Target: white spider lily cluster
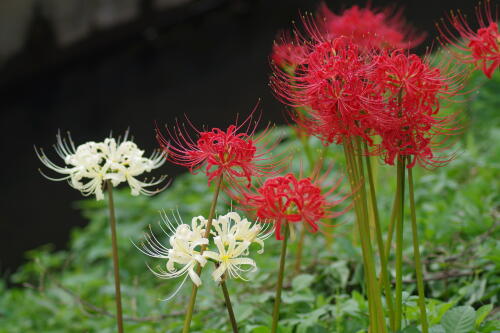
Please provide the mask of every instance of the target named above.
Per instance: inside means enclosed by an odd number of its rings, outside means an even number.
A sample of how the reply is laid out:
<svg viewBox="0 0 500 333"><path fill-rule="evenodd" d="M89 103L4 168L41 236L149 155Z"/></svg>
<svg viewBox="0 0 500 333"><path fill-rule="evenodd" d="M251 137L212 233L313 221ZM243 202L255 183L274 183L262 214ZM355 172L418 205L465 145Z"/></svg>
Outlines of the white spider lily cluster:
<svg viewBox="0 0 500 333"><path fill-rule="evenodd" d="M207 259L215 262L216 268L212 274L213 281L220 282L225 276L246 280L241 273L256 270L257 266L254 260L247 257L250 253L250 244L257 243L260 247L258 254L264 253L264 240L273 233L268 230L270 223L263 228L260 223L242 219L236 212L230 212L213 220L209 238L205 237L208 220L201 216L192 218L191 225L183 224L178 213L171 219L163 212L162 219L166 228L160 223L161 229L169 239L169 247L164 246L150 229L150 233L145 235L145 240L140 247L136 246L142 253L155 258L167 260L166 264L156 266L156 269L149 268L157 277L167 279L175 278L186 275L179 287L167 300L172 298L180 289L189 276L195 285L200 286L202 282L195 269L198 264L202 267L206 265ZM213 244L213 249L205 249Z"/></svg>
<svg viewBox="0 0 500 333"><path fill-rule="evenodd" d="M158 190L153 191L146 188L158 185L164 181L166 176L156 179L141 181L136 178L142 174L157 168L166 162L161 152L155 152L148 158L143 156L144 151L139 149L135 143L127 139L128 131L122 140L110 137L101 142L87 142L76 147L68 134L68 141L59 134L57 136L57 142L54 147L58 155L64 160L65 166L59 166L48 159L42 149L35 149L38 157L47 168L66 176L59 178L45 177L51 180L68 180L69 184L86 196L95 195L97 200L104 199L103 190L104 182L109 180L115 187L123 182L127 182L131 189L132 195L144 194L149 195L156 194Z"/></svg>

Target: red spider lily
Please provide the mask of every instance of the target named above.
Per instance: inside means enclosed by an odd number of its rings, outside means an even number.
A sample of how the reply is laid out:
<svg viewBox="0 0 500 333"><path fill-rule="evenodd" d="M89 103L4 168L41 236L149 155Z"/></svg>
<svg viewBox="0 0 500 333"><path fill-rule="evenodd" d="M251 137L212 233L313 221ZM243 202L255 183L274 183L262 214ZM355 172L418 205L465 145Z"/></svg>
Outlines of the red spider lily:
<svg viewBox="0 0 500 333"><path fill-rule="evenodd" d="M267 179L260 187L243 191L238 196L232 195L233 199L239 201L243 209L253 211L255 211L257 217L267 222L271 222L275 224L275 235L277 240L283 240L282 227L283 223L296 223L301 222L305 223L309 230L314 233L319 230L318 224L325 226L330 226L332 225L321 222L321 219L335 218L345 213L350 207L338 212L330 212L332 208L342 203L349 195L344 196L332 201L328 199L340 186L342 179L337 180L326 193L322 193L321 184L324 180L324 177L314 180L308 177L307 178L297 179L291 172L284 176L280 176Z"/></svg>
<svg viewBox="0 0 500 333"><path fill-rule="evenodd" d="M375 151L379 154L383 155L386 163L393 165L396 156L413 156L412 162L407 167L413 167L416 162L425 166L439 166L450 160L436 157L434 153L436 146L435 138L445 134L452 134L455 129L451 122L454 116L442 117L437 116L441 106L441 101L455 95L461 87L460 72L450 75L441 69L432 66L423 59L413 54L408 54L400 49L389 53L385 52L375 58L376 65L371 78L377 85L379 92L386 100L386 105L383 111L377 114L377 121L372 122L373 129L383 139Z"/></svg>
<svg viewBox="0 0 500 333"><path fill-rule="evenodd" d="M334 142L341 143L345 137L360 136L371 143L368 124L368 119L372 113L377 112L382 106L380 99L374 93L374 84L367 79L373 66L368 61L368 55L361 51L349 38L341 37L328 41L319 41L315 43L304 43L308 48L308 52L293 74L288 73L275 65L271 84L278 98L286 104L295 108L302 108L307 112L297 112L292 114L295 121L310 134L317 136L326 144Z"/></svg>
<svg viewBox="0 0 500 333"><path fill-rule="evenodd" d="M279 41L274 43L271 57L273 62L279 67L292 72L298 64L299 65L303 61L306 55L307 48L295 42L285 33L283 33Z"/></svg>
<svg viewBox="0 0 500 333"><path fill-rule="evenodd" d="M157 140L164 151L168 160L175 164L187 167L193 174L200 168L205 167L204 171L208 177L208 184L215 178L222 175L231 182L236 182L242 178L247 181L247 187L251 184L252 177L272 176L279 172L276 168L284 161L273 162L271 152L276 143L267 148L264 142L269 131L269 127L255 137L255 133L259 119L253 120L253 111L249 117L240 124L230 125L225 131L215 127L209 131L199 131L188 119L188 125L196 132L196 138L190 137L187 128L177 123L172 129L166 127L168 139L163 136L157 127Z"/></svg>
<svg viewBox="0 0 500 333"><path fill-rule="evenodd" d="M474 64L475 68L481 69L488 78L491 78L494 72L500 65L500 34L497 22L497 15L493 17L491 9L490 0L484 1L484 10L476 6L476 11L479 29L474 31L469 25L464 15L460 11L456 14L452 12L449 20L450 28L443 20L442 23L437 25L443 41L450 45L445 45L460 62ZM456 29L456 33L452 31Z"/></svg>
<svg viewBox="0 0 500 333"><path fill-rule="evenodd" d="M342 36L350 37L359 47L370 50L373 48L387 49L392 48L403 48L407 49L415 47L425 39L425 34L419 34L415 32L413 28L407 25L403 18L401 10L396 11L390 8L378 10L369 7L365 8L354 6L344 11L341 15L337 15L330 11L324 2L320 7L316 16L318 24L322 32L330 39Z"/></svg>

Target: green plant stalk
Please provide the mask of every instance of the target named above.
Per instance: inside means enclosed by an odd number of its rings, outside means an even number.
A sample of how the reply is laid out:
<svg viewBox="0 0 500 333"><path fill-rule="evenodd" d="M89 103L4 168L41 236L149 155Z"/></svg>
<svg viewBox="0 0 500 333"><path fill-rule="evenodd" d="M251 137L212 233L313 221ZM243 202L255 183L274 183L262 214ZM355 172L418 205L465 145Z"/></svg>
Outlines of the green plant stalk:
<svg viewBox="0 0 500 333"><path fill-rule="evenodd" d="M306 155L311 173L315 169L314 164L314 160L310 146L309 141L309 136L302 132L299 132L298 134ZM303 244L305 236L305 228L302 228L297 247L297 252L295 256L295 262L294 269L295 273L301 272L300 271L302 256ZM298 109L297 112L301 112Z"/></svg>
<svg viewBox="0 0 500 333"><path fill-rule="evenodd" d="M390 287L389 278L387 267L387 260L384 249L384 244L380 225L378 208L377 203L374 180L373 178L372 167L370 159L370 156L366 155L365 158L366 161L368 178L370 190L371 207L373 210L373 214L375 227L375 231L379 254L381 266L381 272L382 282L385 292L385 297L388 309L391 330L394 331L394 311L391 286ZM365 148L367 151L367 145L365 142Z"/></svg>
<svg viewBox="0 0 500 333"><path fill-rule="evenodd" d="M296 257L295 261L294 270L295 274L301 273L300 272L301 268L301 264L303 248L304 238L305 240L306 229L305 225L302 225L301 228L300 234L297 246Z"/></svg>
<svg viewBox="0 0 500 333"><path fill-rule="evenodd" d="M362 249L364 264L365 275L367 283L367 289L370 317L370 332L385 333L386 329L381 301L380 292L378 287L372 250L369 230L367 206L366 201L366 191L364 185L364 179L361 175L363 174L363 167L356 162L355 152L351 141L346 139L344 143L344 151L346 155L347 168L352 190L355 196L354 204L355 208L358 228ZM362 161L361 156L359 156L359 161Z"/></svg>
<svg viewBox="0 0 500 333"><path fill-rule="evenodd" d="M121 296L121 290L119 268L119 262L117 242L116 227L116 220L114 204L113 195L113 186L110 180L107 180L106 183L108 195L108 203L110 220L110 224L112 243L112 247L113 267L114 271L115 293L116 313L118 332L123 333L123 318Z"/></svg>
<svg viewBox="0 0 500 333"><path fill-rule="evenodd" d="M314 164L314 160L310 146L309 141L309 137L308 135L304 135L304 133L299 133L300 139L301 142L303 147L306 154L306 157L308 161L310 168L312 169Z"/></svg>
<svg viewBox="0 0 500 333"><path fill-rule="evenodd" d="M349 145L344 141L344 151L348 176L349 181L353 195L355 215L356 215L356 226L359 233L360 228L359 226L361 218L360 208L359 201L359 195L357 187L358 182L357 177L357 167L354 166L353 155L352 151ZM367 268L363 269L365 277L368 300L369 314L370 322L373 322L373 318L375 318L372 291L368 282L369 280ZM364 266L367 267L366 263L367 261L366 252L364 249L364 245L362 242L362 254Z"/></svg>
<svg viewBox="0 0 500 333"><path fill-rule="evenodd" d="M271 332L276 333L277 331L279 319L279 313L281 300L281 296L283 283L285 264L286 259L287 243L289 228L288 223L285 223L284 238L282 241L280 260L279 267L278 278L275 297L273 312L272 319L272 325Z"/></svg>
<svg viewBox="0 0 500 333"><path fill-rule="evenodd" d="M402 279L403 271L402 273L403 250L403 233L404 211L404 193L405 171L405 160L399 155L397 165L397 192L399 193L397 221L396 224L396 274L395 319L395 327L396 331L401 330L402 312Z"/></svg>
<svg viewBox="0 0 500 333"><path fill-rule="evenodd" d="M358 169L355 165L355 162L353 158L353 154L351 146L344 142L344 150L349 180L353 194L354 206L356 217L356 228L360 234L360 222L362 218L361 208L359 202L358 184L359 184L357 173ZM375 312L375 308L373 304L372 288L370 287L367 267L367 254L365 250L364 245L361 238L360 239L362 247L362 254L364 266L363 272L364 271L369 310L369 316L371 325L374 325L377 321L373 319L376 317Z"/></svg>
<svg viewBox="0 0 500 333"><path fill-rule="evenodd" d="M226 307L228 311L228 314L230 321L233 333L238 333L238 328L234 313L231 302L228 290L225 282L224 277L223 277L221 281L221 288L223 292Z"/></svg>
<svg viewBox="0 0 500 333"><path fill-rule="evenodd" d="M391 247L395 226L396 217L398 213L399 206L398 202L399 198L399 189L397 188L393 202L390 219L389 222L387 240L386 238L385 251L387 261L389 260Z"/></svg>
<svg viewBox="0 0 500 333"><path fill-rule="evenodd" d="M372 292L374 299L375 313L378 326L377 332L386 332L387 330L385 322L385 318L381 300L381 293L377 279L375 266L375 262L372 249L368 207L368 198L365 185L366 181L362 157L361 138L357 137L356 140L356 154L358 158L359 177L362 200L361 200L363 212L363 228L366 239L367 254L369 266L368 269L370 281L372 288Z"/></svg>
<svg viewBox="0 0 500 333"><path fill-rule="evenodd" d="M220 175L216 182L216 186L211 205L208 218L204 237L207 238L210 236L210 232L213 218L214 218L216 205L222 184L223 179L223 175ZM187 333L189 332L195 303L197 294L198 287L193 283L192 289L185 317L183 329L182 333ZM199 264L196 268L196 272L199 276L201 274L202 268ZM207 249L207 245L202 245L200 251L200 256Z"/></svg>
<svg viewBox="0 0 500 333"><path fill-rule="evenodd" d="M420 255L419 246L418 231L416 217L416 213L414 195L414 187L413 182L412 167L408 171L409 195L410 200L411 222L412 229L413 247L416 274L418 294L418 301L420 309L420 321L422 329L422 333L428 333L428 326L425 302L425 294L421 260Z"/></svg>

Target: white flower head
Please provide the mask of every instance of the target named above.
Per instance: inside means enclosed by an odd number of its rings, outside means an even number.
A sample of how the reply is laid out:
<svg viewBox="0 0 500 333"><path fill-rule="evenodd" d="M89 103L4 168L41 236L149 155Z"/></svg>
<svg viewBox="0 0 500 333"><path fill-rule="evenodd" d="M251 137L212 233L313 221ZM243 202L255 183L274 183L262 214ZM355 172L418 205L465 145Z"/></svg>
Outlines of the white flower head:
<svg viewBox="0 0 500 333"><path fill-rule="evenodd" d="M203 237L199 230L193 230L188 224L183 224L179 214L172 213L172 220L163 212L162 215L164 226L160 223L159 225L165 236L169 238L170 247L164 246L160 240L155 236L150 226L150 233L145 234L143 242L138 246L133 243L142 253L154 258L167 260L163 267L160 265L155 266L155 270L148 265L148 267L155 276L164 279L170 279L185 276L178 288L166 300L173 298L179 291L189 276L195 285L199 286L203 283L195 270L198 264L203 267L207 261L201 254L202 247L208 245L208 239Z"/></svg>
<svg viewBox="0 0 500 333"><path fill-rule="evenodd" d="M230 236L234 237L236 241L246 241L252 243L256 243L261 246L258 252L261 255L264 251L264 240L272 235L272 230L268 230L273 227L271 223L262 224L258 222L249 222L246 218L242 219L238 213L234 212L230 212L225 215L220 216L212 221L213 235L221 237L223 242L227 242L228 237Z"/></svg>
<svg viewBox="0 0 500 333"><path fill-rule="evenodd" d="M131 189L132 195L152 195L162 190L148 190L149 187L160 185L167 177L163 176L155 179L141 181L135 178L164 164L166 160L161 152L157 151L147 158L143 156L144 151L139 149L135 143L128 139L128 130L122 139L107 138L102 142L87 142L76 147L68 132L68 139L63 138L59 132L57 136L57 142L54 146L56 152L64 161L65 166L59 166L48 159L42 149L35 148L36 154L46 167L65 176L59 178L45 177L51 180L67 180L72 187L80 191L84 196L95 195L97 200L104 199L103 190L104 182L108 180L116 187L123 182L127 182Z"/></svg>
<svg viewBox="0 0 500 333"><path fill-rule="evenodd" d="M248 281L241 273L257 269L256 263L253 259L245 257L249 254L250 244L255 243L260 244L259 254L262 254L264 250L264 240L272 234L268 229L268 224L263 228L261 224L257 222L251 222L244 218L242 219L238 213L234 212L230 212L213 220L211 234L215 237L212 239L218 252L212 251L205 251L202 256L214 260L217 264L217 268L212 274L213 279L217 282L221 281L226 273L231 278L237 278Z"/></svg>
<svg viewBox="0 0 500 333"><path fill-rule="evenodd" d="M249 271L253 271L257 269L255 261L247 257L251 243L258 243L261 248L257 253L262 253L264 248L263 241L272 234L256 222L250 222L246 219L242 219L237 213L231 212L212 220L212 225L209 234L211 238L206 238L208 221L202 216L192 217L191 225L183 223L177 210L170 219L165 213L161 214L164 223L159 224L161 229L169 240L162 243L153 233L150 227L150 233L145 235L145 241L142 242L140 247L134 244L141 252L151 257L166 260L164 264L156 266L156 270L148 267L157 277L168 279L175 278L185 275L184 279L172 295L167 298L168 300L175 296L189 277L197 287L203 283L196 270L197 265L204 267L208 259L215 262L217 267L212 274L214 281L219 282L226 277L247 280L242 274ZM206 250L211 244L212 248Z"/></svg>
<svg viewBox="0 0 500 333"><path fill-rule="evenodd" d="M218 266L212 274L214 281L219 282L221 281L224 274L227 273L230 278L238 278L247 281L247 279L240 274L251 270L255 271L257 268L255 261L251 258L243 257L251 243L247 241L237 242L234 236L229 235L225 241L219 236L214 237L214 242L218 251L217 252L211 251L207 251L203 252L203 256L217 262ZM242 266L247 266L247 268L242 268Z"/></svg>

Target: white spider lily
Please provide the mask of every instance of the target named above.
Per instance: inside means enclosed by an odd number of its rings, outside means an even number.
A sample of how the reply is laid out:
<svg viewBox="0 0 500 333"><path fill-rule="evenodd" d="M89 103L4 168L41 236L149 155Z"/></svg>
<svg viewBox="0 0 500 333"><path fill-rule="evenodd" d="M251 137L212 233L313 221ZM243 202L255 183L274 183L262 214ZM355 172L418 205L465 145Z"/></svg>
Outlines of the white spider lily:
<svg viewBox="0 0 500 333"><path fill-rule="evenodd" d="M127 140L128 133L126 133L122 141L110 137L101 142L88 142L76 147L68 134L67 140L58 133L55 148L58 155L64 160L65 166L59 166L49 160L42 149L35 149L37 155L44 165L55 172L65 175L60 178L45 177L51 180L68 180L69 184L86 196L95 195L97 200L103 200L103 185L106 180L110 180L114 187L125 181L130 185L132 195L144 194L149 195L156 194L159 190L152 191L146 188L158 185L165 180L165 176L155 179L141 181L136 178L142 174L157 168L164 164L165 160L161 152L154 152L149 158L143 157L144 151L139 149L134 142Z"/></svg>
<svg viewBox="0 0 500 333"><path fill-rule="evenodd" d="M173 298L180 290L188 276L197 287L203 283L196 271L196 265L205 266L208 258L216 263L217 267L212 274L214 281L219 282L226 276L233 278L237 278L247 281L242 273L257 269L255 261L245 256L249 253L249 248L253 241L261 245L260 254L263 250L263 240L273 233L261 228L260 224L243 219L234 211L212 220L211 240L205 237L208 220L201 216L192 217L191 225L183 223L178 212L173 214L173 219L169 219L163 212L162 217L164 224L160 223L160 228L168 238L169 247L164 246L153 233L150 227L150 234L145 234L145 240L140 247L134 244L141 252L151 257L166 260L163 264L157 265L154 270L147 266L157 277L167 279L185 276L179 286L166 300ZM213 250L201 251L212 244L216 245ZM263 232L268 232L264 236Z"/></svg>
<svg viewBox="0 0 500 333"><path fill-rule="evenodd" d="M229 235L230 236L234 237L236 241L246 241L252 243L256 243L261 246L258 252L261 255L264 251L264 240L268 238L272 234L272 230L268 230L272 224L266 224L264 228L259 222L249 222L246 218L242 219L238 213L234 212L230 212L225 215L221 216L217 219L212 221L212 225L215 230L211 233L222 238L223 243L227 243ZM248 254L248 247L246 252Z"/></svg>
<svg viewBox="0 0 500 333"><path fill-rule="evenodd" d="M172 295L164 300L169 300L177 294L189 276L195 285L199 286L203 283L195 270L197 264L203 267L207 261L200 253L201 247L208 244L208 239L203 237L199 230L192 230L190 226L186 224L182 224L178 212L176 217L173 213L173 222L164 214L162 216L163 221L167 227L165 228L160 224L161 229L169 239L170 249L164 246L153 233L150 226L150 233L145 235L145 241L142 242L140 247L134 244L142 253L154 258L167 260L164 268L160 265L155 266L155 270L148 265L148 267L155 276L164 279L171 279L180 277L186 275L182 282Z"/></svg>
<svg viewBox="0 0 500 333"><path fill-rule="evenodd" d="M251 243L247 241L237 242L234 236L229 235L224 242L220 236L214 237L214 242L217 248L218 252L208 251L203 252L203 256L217 262L218 266L212 274L214 281L218 282L222 280L222 276L226 273L232 278L239 278L245 281L249 281L240 274L243 272L247 272L251 270L255 271L257 268L255 261L253 259L240 257L246 252ZM246 269L240 268L242 266L250 266Z"/></svg>

